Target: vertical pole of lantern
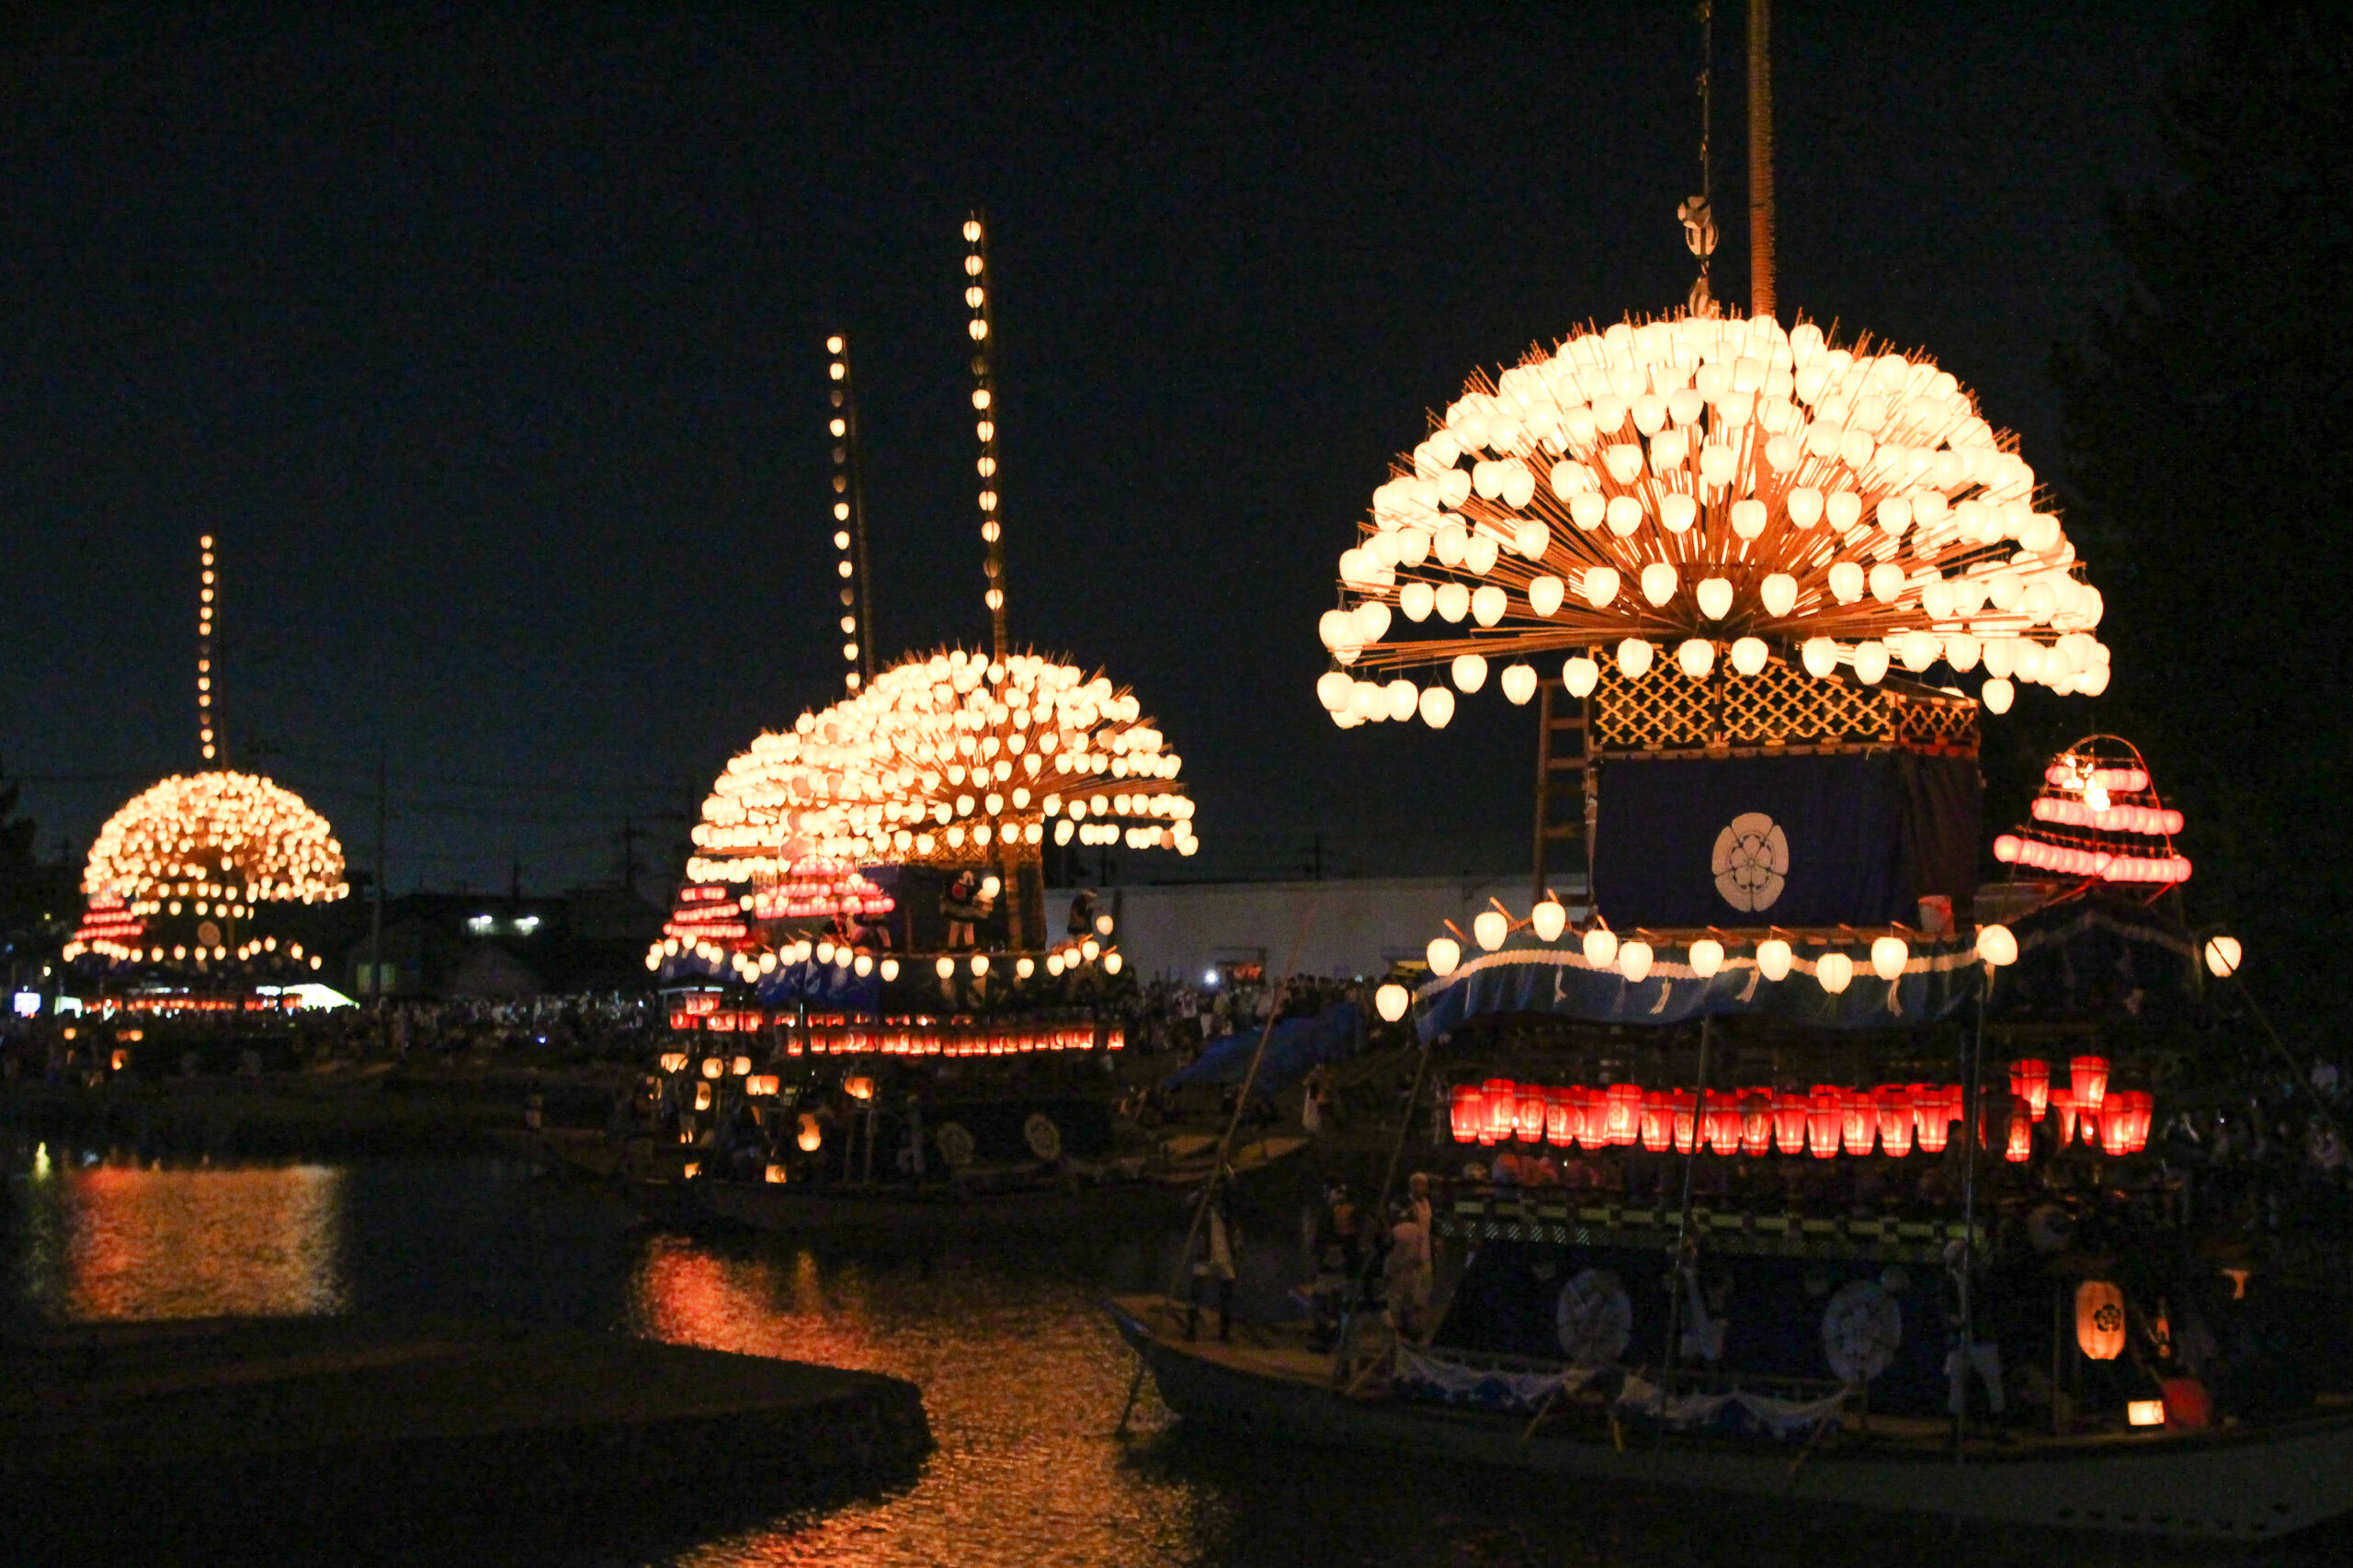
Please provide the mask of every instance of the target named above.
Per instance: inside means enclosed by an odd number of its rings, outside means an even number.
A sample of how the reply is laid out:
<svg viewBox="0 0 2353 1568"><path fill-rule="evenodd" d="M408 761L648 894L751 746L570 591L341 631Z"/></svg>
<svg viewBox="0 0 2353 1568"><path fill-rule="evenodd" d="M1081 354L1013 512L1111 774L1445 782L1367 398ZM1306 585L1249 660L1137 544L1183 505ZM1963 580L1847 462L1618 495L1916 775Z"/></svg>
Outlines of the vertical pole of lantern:
<svg viewBox="0 0 2353 1568"><path fill-rule="evenodd" d="M199 537L200 576L198 662L198 699L201 756L209 765L217 761L223 770L229 767L225 727L221 722L221 683L215 653L216 611L219 594L214 536L208 534Z"/></svg>
<svg viewBox="0 0 2353 1568"><path fill-rule="evenodd" d="M975 207L962 228L967 244L965 301L972 314L967 328L972 345L973 407L981 453L977 462L982 533L986 549L984 568L987 583L984 599L991 615L993 660L1002 665L1009 652L998 472L998 416L992 368L993 309L985 224L983 212Z"/></svg>
<svg viewBox="0 0 2353 1568"><path fill-rule="evenodd" d="M846 337L836 334L827 338L830 417L827 430L832 438L831 506L836 543L841 551L839 600L844 613L846 685L857 691L872 676L873 635L858 421L854 381Z"/></svg>
<svg viewBox="0 0 2353 1568"><path fill-rule="evenodd" d="M1685 1269L1696 1262L1696 1250L1689 1238L1692 1210L1695 1165L1706 1133L1706 1104L1711 1055L1712 1013L1702 1012L1692 1142L1685 1157L1674 1260L1671 1271L1667 1339L1662 1362L1669 1369L1678 1366Z"/></svg>
<svg viewBox="0 0 2353 1568"><path fill-rule="evenodd" d="M1776 310L1774 240L1775 233L1770 70L1770 0L1748 0L1748 138L1752 316L1774 316Z"/></svg>
<svg viewBox="0 0 2353 1568"><path fill-rule="evenodd" d="M1983 1115L1983 1067L1985 988L1992 965L1983 965L1976 1000L1974 1025L1964 1051L1963 1091L1965 1142L1963 1182L1963 1234L1958 1284L1961 1342L1954 1374L1953 1442L1955 1463L1965 1463L1969 1381L1972 1370L1974 1347L1973 1293L1977 1152Z"/></svg>

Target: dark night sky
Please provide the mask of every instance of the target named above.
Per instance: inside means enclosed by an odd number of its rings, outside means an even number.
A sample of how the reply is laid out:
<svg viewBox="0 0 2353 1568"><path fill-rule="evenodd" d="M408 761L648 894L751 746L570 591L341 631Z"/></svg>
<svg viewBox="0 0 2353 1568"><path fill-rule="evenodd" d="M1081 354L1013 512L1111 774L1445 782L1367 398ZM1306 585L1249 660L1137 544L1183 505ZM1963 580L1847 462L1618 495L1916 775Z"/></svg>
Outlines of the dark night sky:
<svg viewBox="0 0 2353 1568"><path fill-rule="evenodd" d="M613 876L621 816L688 810L731 751L839 690L823 433L823 337L847 329L860 363L881 651L983 636L958 225L975 200L992 213L1015 635L1131 682L1188 761L1207 849L1187 872L1295 868L1317 830L1340 870L1524 866L1533 722L1485 694L1449 728L1333 729L1312 695L1333 565L1384 465L1464 378L1582 320L1678 304L1691 271L1672 210L1695 179L1697 31L1688 5L1222 14L634 8L419 12L368 26L312 17L36 13L0 37L0 311L11 363L0 384L0 756L44 832L82 850L106 814L149 779L193 766L193 539L215 528L225 551L226 701L239 757L311 798L365 863L377 747L391 757L392 884L504 886L513 859L535 890ZM1784 305L1930 348L2059 472L2050 354L2121 280L2101 227L2106 194L2158 179L2155 88L2196 23L2170 6L1784 4L1776 34ZM1719 5L1720 295L1745 296L1737 2Z"/></svg>

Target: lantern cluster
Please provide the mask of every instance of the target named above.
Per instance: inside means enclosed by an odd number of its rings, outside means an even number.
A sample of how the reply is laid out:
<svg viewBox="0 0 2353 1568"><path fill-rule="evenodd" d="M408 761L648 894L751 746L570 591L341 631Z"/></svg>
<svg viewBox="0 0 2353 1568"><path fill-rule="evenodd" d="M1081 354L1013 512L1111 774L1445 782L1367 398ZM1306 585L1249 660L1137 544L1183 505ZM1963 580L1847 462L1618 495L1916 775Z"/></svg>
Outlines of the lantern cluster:
<svg viewBox="0 0 2353 1568"><path fill-rule="evenodd" d="M813 1015L801 1021L790 1013L767 1014L758 1009L681 1010L670 1015L672 1029L752 1033L773 1024L784 1031L786 1055L992 1056L1125 1049L1124 1028L1115 1022L994 1022L914 1016L878 1020L837 1015ZM671 1074L698 1071L710 1079L751 1074L750 1056L694 1058L676 1051L659 1056L660 1071Z"/></svg>
<svg viewBox="0 0 2353 1568"><path fill-rule="evenodd" d="M2055 1148L2064 1151L2078 1139L2112 1155L2138 1153L2145 1147L2154 1119L2154 1096L2149 1092L2113 1088L2109 1059L2087 1055L2072 1058L2064 1085L2052 1083L2050 1064L2040 1060L2026 1059L2010 1063L2010 1092L2005 1155L2015 1164L2032 1158L2034 1129L2049 1116Z"/></svg>
<svg viewBox="0 0 2353 1568"><path fill-rule="evenodd" d="M845 677L847 689L856 692L863 682L863 641L868 630L861 625L862 519L855 515L862 501L857 465L857 407L846 338L837 335L826 338L830 388L827 430L831 442L832 542L838 555L835 570L840 583L842 652L847 667Z"/></svg>
<svg viewBox="0 0 2353 1568"><path fill-rule="evenodd" d="M104 824L89 854L83 882L90 916L63 952L69 960L90 953L116 962L301 959L299 945L281 949L275 936L238 939L236 931L266 904L327 903L347 895L342 852L326 822L296 795L258 776L222 771L167 778L132 800ZM159 939L167 924L173 939Z"/></svg>
<svg viewBox="0 0 2353 1568"><path fill-rule="evenodd" d="M1537 655L1572 653L1560 672L1572 695L1586 696L1598 680L1597 647L1631 679L1646 678L1662 654L1683 679L1703 679L1722 662L1742 676L1792 659L1819 679L1843 666L1869 685L1896 667L1923 676L1941 662L1955 677L1983 668L1983 704L2004 712L2019 679L2096 696L2109 682L2109 651L2091 635L2104 611L2055 516L2037 507L2034 472L1988 425L1956 378L1922 356L1832 345L1816 325L1681 316L1578 334L1492 379L1479 373L1426 440L1399 458L1338 569L1341 603L1318 626L1336 666L1319 680L1318 695L1339 725L1415 717L1440 727L1499 660L1504 695L1524 704L1537 688ZM1370 676L1417 668L1445 672L1442 680Z"/></svg>
<svg viewBox="0 0 2353 1568"><path fill-rule="evenodd" d="M2191 861L2173 850L2170 837L2183 829L2182 812L2164 805L2154 790L2147 764L2129 743L2109 736L2093 736L2078 742L2047 766L2043 788L2030 804L2031 824L1995 838L1993 853L2002 862L2091 882L2152 885L2157 891L2190 878Z"/></svg>
<svg viewBox="0 0 2353 1568"><path fill-rule="evenodd" d="M855 864L979 864L1035 853L1044 839L1196 853L1192 803L1176 779L1182 761L1142 714L1137 698L1107 679L1032 653L995 662L957 650L908 660L881 672L858 695L797 721L791 733L765 733L729 764L705 803L687 875L691 882L763 885L790 878L796 863L812 854Z"/></svg>
<svg viewBox="0 0 2353 1568"><path fill-rule="evenodd" d="M1631 983L1648 979L1661 961L1655 946L1640 934L1624 938L1597 919L1573 934L1565 906L1550 897L1534 905L1526 920L1515 921L1498 902L1472 920L1473 940L1489 953L1501 949L1513 932L1525 929L1548 945L1574 934L1588 968L1618 973ZM1855 956L1832 946L1810 961L1800 958L1793 939L1770 929L1754 940L1753 957L1737 960L1731 949L1745 938L1727 931L1678 938L1685 949L1678 974L1710 980L1732 963L1752 962L1765 980L1778 984L1794 971L1806 970L1827 994L1845 993L1859 971ZM1868 938L1861 968L1893 984L1914 962L1910 941L1896 929ZM1979 926L1975 950L1980 960L2000 968L2015 961L2018 951L2014 934L1999 924ZM1424 953L1431 974L1443 980L1462 965L1462 944L1450 936L1431 939Z"/></svg>

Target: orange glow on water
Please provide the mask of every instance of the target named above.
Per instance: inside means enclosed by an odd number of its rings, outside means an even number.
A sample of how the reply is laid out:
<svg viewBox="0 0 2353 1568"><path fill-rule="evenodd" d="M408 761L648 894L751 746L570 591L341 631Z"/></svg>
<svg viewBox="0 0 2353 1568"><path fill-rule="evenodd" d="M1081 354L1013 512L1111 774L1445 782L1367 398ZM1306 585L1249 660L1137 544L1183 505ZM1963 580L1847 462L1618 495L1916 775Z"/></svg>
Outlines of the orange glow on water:
<svg viewBox="0 0 2353 1568"><path fill-rule="evenodd" d="M295 1315L336 1312L346 1304L341 1254L343 1171L333 1167L304 1165L270 1169L154 1171L114 1166L63 1172L32 1188L36 1244L28 1259L32 1292L65 1318L145 1319L224 1315Z"/></svg>

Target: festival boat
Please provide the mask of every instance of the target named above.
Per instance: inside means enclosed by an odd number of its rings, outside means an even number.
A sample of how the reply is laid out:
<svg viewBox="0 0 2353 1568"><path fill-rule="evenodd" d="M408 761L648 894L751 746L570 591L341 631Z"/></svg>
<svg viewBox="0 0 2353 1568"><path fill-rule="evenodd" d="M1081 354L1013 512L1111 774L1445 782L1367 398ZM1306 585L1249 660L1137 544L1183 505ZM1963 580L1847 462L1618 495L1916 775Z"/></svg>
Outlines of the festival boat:
<svg viewBox="0 0 2353 1568"><path fill-rule="evenodd" d="M1430 942L1424 982L1381 988L1382 1016L1412 1019L1425 1049L1364 1266L1307 1324L1244 1324L1211 1344L1189 1301L1233 1266L1188 1247L1169 1295L1113 1301L1111 1317L1178 1417L1267 1436L1381 1448L1562 1474L2029 1525L2240 1541L2286 1535L2353 1511L2353 1369L2343 1352L2344 1260L2300 1238L2343 1233L2334 1116L2240 985L2238 941L2185 922L2183 820L2129 744L2092 734L2049 759L2025 822L1989 841L1983 824L1979 715L2006 712L2021 681L2096 696L2109 676L2098 596L2028 468L1953 378L1923 358L1717 312L1699 290L1695 311L1578 334L1469 389L1378 491L1320 631L1335 662L1318 693L1341 728L1416 717L1437 729L1488 682L1540 716L1538 873L1525 915L1496 905ZM1546 855L1582 846L1587 894L1573 910L1546 887ZM1422 1166L1412 1200L1392 1209L1407 1165ZM1442 1152L1407 1162L1416 1134Z"/></svg>
<svg viewBox="0 0 2353 1568"><path fill-rule="evenodd" d="M846 338L827 340L832 507L847 696L755 741L725 767L706 801L671 918L645 961L672 996L670 1048L645 1085L639 1109L659 1124L629 1162L645 1207L796 1233L888 1233L1069 1224L1100 1212L1131 1216L1169 1199L1144 1151L1115 1145L1110 1129L1120 1000L1132 986L1108 914L1074 906L1064 936L1049 940L1044 898L1047 850L1199 851L1179 758L1131 691L1074 664L1016 648L1008 634L986 235L977 213L963 225L989 643L908 654L879 669L873 653L856 389Z"/></svg>

